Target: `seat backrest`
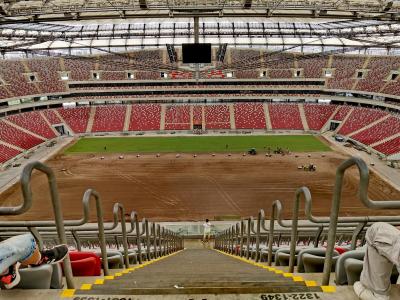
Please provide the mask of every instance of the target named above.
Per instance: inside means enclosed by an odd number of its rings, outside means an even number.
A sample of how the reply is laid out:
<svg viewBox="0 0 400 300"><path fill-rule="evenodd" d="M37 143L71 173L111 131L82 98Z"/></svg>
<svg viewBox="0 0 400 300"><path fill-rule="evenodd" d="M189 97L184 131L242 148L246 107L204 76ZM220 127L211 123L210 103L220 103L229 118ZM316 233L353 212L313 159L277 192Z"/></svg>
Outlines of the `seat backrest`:
<svg viewBox="0 0 400 300"><path fill-rule="evenodd" d="M301 273L305 272L304 268L303 259L303 255L307 253L308 254L310 254L323 257L325 256L326 250L325 248L305 248L307 249L303 249L298 253L297 258L297 272ZM338 256L339 256L339 253L336 251L333 252L333 257Z"/></svg>
<svg viewBox="0 0 400 300"><path fill-rule="evenodd" d="M344 285L348 283L348 281L344 265L346 260L350 258L356 259L363 260L365 255L365 250L353 250L344 253L340 255L336 264L335 275L335 281L336 285Z"/></svg>
<svg viewBox="0 0 400 300"><path fill-rule="evenodd" d="M21 282L15 287L22 289L49 289L51 284L51 280L53 271L53 267L49 264L45 264L37 267L21 269L20 270Z"/></svg>

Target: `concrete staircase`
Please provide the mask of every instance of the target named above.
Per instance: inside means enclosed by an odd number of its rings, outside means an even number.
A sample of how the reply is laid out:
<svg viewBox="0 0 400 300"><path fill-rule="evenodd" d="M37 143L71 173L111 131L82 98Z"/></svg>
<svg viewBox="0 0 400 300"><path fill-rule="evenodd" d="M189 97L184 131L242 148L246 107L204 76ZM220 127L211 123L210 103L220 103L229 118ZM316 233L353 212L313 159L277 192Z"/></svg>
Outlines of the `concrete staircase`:
<svg viewBox="0 0 400 300"><path fill-rule="evenodd" d="M125 270L121 273L118 273L106 280L101 280L94 284L87 284L75 291L74 295L90 295L94 297L101 295L136 295L201 294L233 294L264 293L322 293L321 287L290 277L285 277L282 273L271 271L259 264L249 263L211 249L203 249L186 249L168 257L159 259L147 265Z"/></svg>
<svg viewBox="0 0 400 300"><path fill-rule="evenodd" d="M93 125L94 121L94 119L96 111L96 106L92 106L90 110L90 113L88 122L86 130L86 133L90 133L92 130Z"/></svg>
<svg viewBox="0 0 400 300"><path fill-rule="evenodd" d="M300 115L303 127L306 132L307 130L308 132L309 128L305 114L304 107L302 103L301 103L299 104L298 104Z"/></svg>

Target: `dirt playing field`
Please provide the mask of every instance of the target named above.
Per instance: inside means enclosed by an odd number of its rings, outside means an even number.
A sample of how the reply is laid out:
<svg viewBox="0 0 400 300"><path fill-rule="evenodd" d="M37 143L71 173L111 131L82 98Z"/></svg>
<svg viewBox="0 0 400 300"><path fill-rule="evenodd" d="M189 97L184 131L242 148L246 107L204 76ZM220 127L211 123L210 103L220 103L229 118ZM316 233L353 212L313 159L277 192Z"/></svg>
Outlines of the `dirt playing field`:
<svg viewBox="0 0 400 300"><path fill-rule="evenodd" d="M112 204L119 201L124 204L127 213L133 210L152 220L164 221L195 220L231 215L243 216L256 215L259 209L263 208L269 217L272 202L277 199L283 201L286 218L291 216L291 209L296 188L307 185L312 192L314 215L329 215L336 167L347 157L334 152L315 153L309 159L305 153L300 153L297 159L295 155L266 157L262 154L244 157L240 154L234 154L230 157L226 154L218 154L214 157L208 154L198 155L195 159L192 155L184 154L178 159L174 154L163 154L158 158L154 155L143 155L138 158L133 154L124 155L124 160L118 159L119 154L108 154L103 161L98 154L59 155L47 162L55 170L65 218L70 219L77 219L82 217L81 199L86 188L93 188L101 194L106 219L110 221ZM398 211L371 211L363 208L356 196L358 177L355 167L346 175L341 210L341 216L388 214L398 215ZM22 216L8 218L10 219L39 220L52 219L52 208L50 204L45 176L34 176L33 184L34 204L31 210ZM400 199L400 193L371 172L369 197L374 200ZM17 204L20 200L21 194L18 184L0 196L0 204ZM298 165L313 163L317 165L317 172L308 172L296 169Z"/></svg>

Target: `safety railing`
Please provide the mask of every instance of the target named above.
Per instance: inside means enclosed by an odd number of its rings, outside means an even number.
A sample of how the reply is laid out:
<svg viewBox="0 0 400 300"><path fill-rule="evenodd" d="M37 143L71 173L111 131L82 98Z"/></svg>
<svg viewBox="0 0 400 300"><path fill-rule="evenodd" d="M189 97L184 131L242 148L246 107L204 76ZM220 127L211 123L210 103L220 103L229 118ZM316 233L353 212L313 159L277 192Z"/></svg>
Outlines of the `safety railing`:
<svg viewBox="0 0 400 300"><path fill-rule="evenodd" d="M106 236L113 236L119 239L118 234L122 239L123 254L125 268L129 267L129 250L128 238L134 238L137 249L138 263L142 264L142 243L146 242L146 259L148 260L183 249L183 237L155 223L151 223L144 218L140 223L137 213L132 211L129 217L130 228L127 230L125 210L122 204L115 203L113 209L113 222L105 225L104 221L100 195L94 190L90 189L85 192L82 199L83 209L83 217L78 220L63 220L62 209L54 173L49 167L39 162L34 162L27 165L23 170L21 177L21 185L23 201L20 205L13 207L0 207L0 215L18 215L26 212L32 207L32 196L31 181L33 169L46 174L48 181L54 216L54 221L0 221L0 236L3 238L30 231L36 239L39 249L43 249L44 243L42 236L54 243L54 238L58 238L59 243L67 244L69 237L74 240L77 250L82 250L82 241L92 238L100 248L103 265L104 275L109 275ZM74 288L71 264L68 255L63 265L68 288ZM88 224L90 220L90 203L92 198L96 205L97 224Z"/></svg>
<svg viewBox="0 0 400 300"><path fill-rule="evenodd" d="M257 219L250 217L244 219L216 235L215 242L215 247L221 250L260 261L260 239L265 239L267 243L267 264L272 265L273 246L275 241L278 246L283 237L289 237L290 254L289 261L289 273L294 271L296 255L296 247L301 231L304 239L308 234L308 244L313 240L313 246L316 247L326 240L322 237L326 235L327 243L322 284L327 286L332 265L334 245L344 239L350 242L350 249L355 249L360 236L373 222L381 221L399 224L400 216L378 216L338 217L342 190L343 177L346 170L354 165L358 167L360 178L358 196L362 204L369 208L376 209L400 209L400 201L373 201L368 198L368 190L369 176L367 164L359 158L352 157L341 164L337 169L332 201L331 217L317 217L312 214L312 198L308 187L302 187L296 190L293 207L292 220L282 220L282 204L279 200L273 201L268 227L266 223L264 210L260 210ZM303 198L306 220L299 221L300 203ZM251 258L250 252L256 253ZM275 228L279 224L279 231Z"/></svg>

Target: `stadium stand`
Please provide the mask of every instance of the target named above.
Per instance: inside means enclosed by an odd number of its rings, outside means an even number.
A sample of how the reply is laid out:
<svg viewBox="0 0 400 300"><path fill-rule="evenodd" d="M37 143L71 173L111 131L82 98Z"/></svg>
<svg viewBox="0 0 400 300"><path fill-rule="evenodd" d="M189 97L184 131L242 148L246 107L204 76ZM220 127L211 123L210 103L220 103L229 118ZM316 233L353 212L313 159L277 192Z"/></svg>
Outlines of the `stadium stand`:
<svg viewBox="0 0 400 300"><path fill-rule="evenodd" d="M370 92L379 92L383 86L385 82L391 71L397 71L400 66L400 61L397 57L393 57L387 56L389 57L372 57L369 62L367 66L368 71L365 77L359 80L356 87L357 90L365 91Z"/></svg>
<svg viewBox="0 0 400 300"><path fill-rule="evenodd" d="M96 108L92 130L92 132L108 132L123 131L125 118L126 109L126 105L109 105L111 106L105 105L107 106L97 106Z"/></svg>
<svg viewBox="0 0 400 300"><path fill-rule="evenodd" d="M89 59L64 59L65 70L70 72L70 80L73 81L87 81L92 80L92 71L95 70L95 63L93 59L87 58Z"/></svg>
<svg viewBox="0 0 400 300"><path fill-rule="evenodd" d="M207 105L203 107L205 108L205 114L206 128L209 129L229 129L230 127L230 116L229 109L228 105Z"/></svg>
<svg viewBox="0 0 400 300"><path fill-rule="evenodd" d="M346 117L351 109L351 107L349 106L340 106L338 110L335 114L332 119L338 121L343 121Z"/></svg>
<svg viewBox="0 0 400 300"><path fill-rule="evenodd" d="M355 131L360 129L365 126L387 115L387 113L379 110L364 108L356 107L352 112L349 118L345 122L338 132L338 133L343 135L347 135Z"/></svg>
<svg viewBox="0 0 400 300"><path fill-rule="evenodd" d="M322 128L327 122L337 107L334 105L311 104L304 104L304 110L307 121L307 123L309 127L309 129L318 131L322 129Z"/></svg>
<svg viewBox="0 0 400 300"><path fill-rule="evenodd" d="M27 60L27 63L31 72L35 72L38 76L37 81L38 79L38 86L41 92L42 93L47 94L63 92L66 90L65 84L61 79L59 72L61 69L58 59L50 58L52 59L37 59Z"/></svg>
<svg viewBox="0 0 400 300"><path fill-rule="evenodd" d="M374 149L386 155L390 155L394 154L399 153L400 145L400 137L397 137L382 143L378 145L374 146Z"/></svg>
<svg viewBox="0 0 400 300"><path fill-rule="evenodd" d="M58 116L54 111L55 110L47 109L49 110L45 110L41 111L46 118L52 126L53 125L58 124L62 123L62 122Z"/></svg>
<svg viewBox="0 0 400 300"><path fill-rule="evenodd" d="M265 116L263 104L251 103L235 103L234 105L235 119L236 129L265 129L266 127Z"/></svg>
<svg viewBox="0 0 400 300"><path fill-rule="evenodd" d="M303 76L306 78L320 78L323 76L322 71L323 73L323 68L326 68L327 64L327 57L320 57L303 59L300 57L298 58L297 59L298 63L298 67L303 70Z"/></svg>
<svg viewBox="0 0 400 300"><path fill-rule="evenodd" d="M127 57L120 55L109 55L103 56L99 59L99 70L101 70L101 80L126 80L127 78L125 70L129 70L131 69L129 61L129 57Z"/></svg>
<svg viewBox="0 0 400 300"><path fill-rule="evenodd" d="M300 115L298 104L268 104L269 108L270 115L272 127L272 129L284 129L299 130L303 130L303 127Z"/></svg>
<svg viewBox="0 0 400 300"><path fill-rule="evenodd" d="M152 130L160 130L161 109L161 105L151 104L133 104L132 107L129 130L131 131Z"/></svg>
<svg viewBox="0 0 400 300"><path fill-rule="evenodd" d="M82 133L86 132L86 130L89 120L90 108L88 107L79 107L75 108L63 108L57 109L57 110L61 116L66 122L69 127L76 133Z"/></svg>
<svg viewBox="0 0 400 300"><path fill-rule="evenodd" d="M0 76L5 82L9 87L9 91L12 92L12 96L15 97L28 95L39 94L39 92L34 83L30 82L28 77L23 74L29 73L25 68L22 61L10 60L0 60Z"/></svg>
<svg viewBox="0 0 400 300"><path fill-rule="evenodd" d="M365 57L360 56L344 55L346 56L340 55L336 55L338 56L333 56L333 60L331 68L334 70L332 77L327 79L327 87L330 89L347 90L351 90L355 82L356 82L355 77L356 77L355 70L357 69L361 69L365 61Z"/></svg>
<svg viewBox="0 0 400 300"><path fill-rule="evenodd" d="M0 120L0 140L5 142L19 147L26 150L30 149L44 142L44 140L42 140L29 134L22 131L8 124L2 120Z"/></svg>
<svg viewBox="0 0 400 300"><path fill-rule="evenodd" d="M168 130L189 130L190 128L190 109L189 105L178 105L174 106L170 105L166 107L165 124L165 129Z"/></svg>
<svg viewBox="0 0 400 300"><path fill-rule="evenodd" d="M48 124L61 124L65 121L74 134L85 133L89 123L90 107L74 107L42 110L8 116L4 119L23 128L28 131L24 132L4 122L0 122L3 130L0 140L27 150L57 136ZM375 109L353 107L353 112L346 118L352 106L341 106L331 120L346 120L337 132L342 135L349 136L354 140L367 145L372 145L396 135L400 130L400 122L398 116L389 116L387 112ZM123 132L125 124L129 124L128 131L159 131L162 122L161 105L157 104L133 104L129 121L125 119L127 107L123 105L111 105L95 106L93 121L91 132ZM303 130L298 104L286 103L274 104L252 103L233 103L233 113L236 129L266 129L266 118L263 105L268 105L271 123L273 130ZM179 104L166 106L165 117L165 130L189 130L191 123L198 125L203 125L203 118L202 114L204 109L205 129L231 129L229 105L225 104L199 105L184 105ZM334 105L305 103L304 108L305 116L310 130L320 131L338 106ZM386 155L400 152L395 139L382 145L377 145L374 149ZM362 128L386 116L388 117L370 128ZM39 139L26 132L35 134L43 139ZM191 120L189 111L193 111ZM56 112L64 119L62 121Z"/></svg>
<svg viewBox="0 0 400 300"><path fill-rule="evenodd" d="M21 114L10 116L7 119L15 124L28 130L29 131L34 133L47 139L51 139L56 137L56 135L52 129L48 125L39 112L35 111L33 112L29 112Z"/></svg>
<svg viewBox="0 0 400 300"><path fill-rule="evenodd" d="M195 105L193 107L193 124L202 124L203 116L203 107L205 106Z"/></svg>
<svg viewBox="0 0 400 300"><path fill-rule="evenodd" d="M351 135L350 137L366 145L370 145L378 142L391 136L398 134L400 131L400 119L394 116L390 116L390 117L377 124L362 131L354 135Z"/></svg>
<svg viewBox="0 0 400 300"><path fill-rule="evenodd" d="M264 57L266 61L266 66L268 69L268 77L271 78L291 78L293 77L294 59L293 54L276 54L276 53L272 55L271 56L267 55Z"/></svg>
<svg viewBox="0 0 400 300"><path fill-rule="evenodd" d="M0 163L4 163L15 157L21 153L21 152L15 149L9 147L3 144L0 144Z"/></svg>

